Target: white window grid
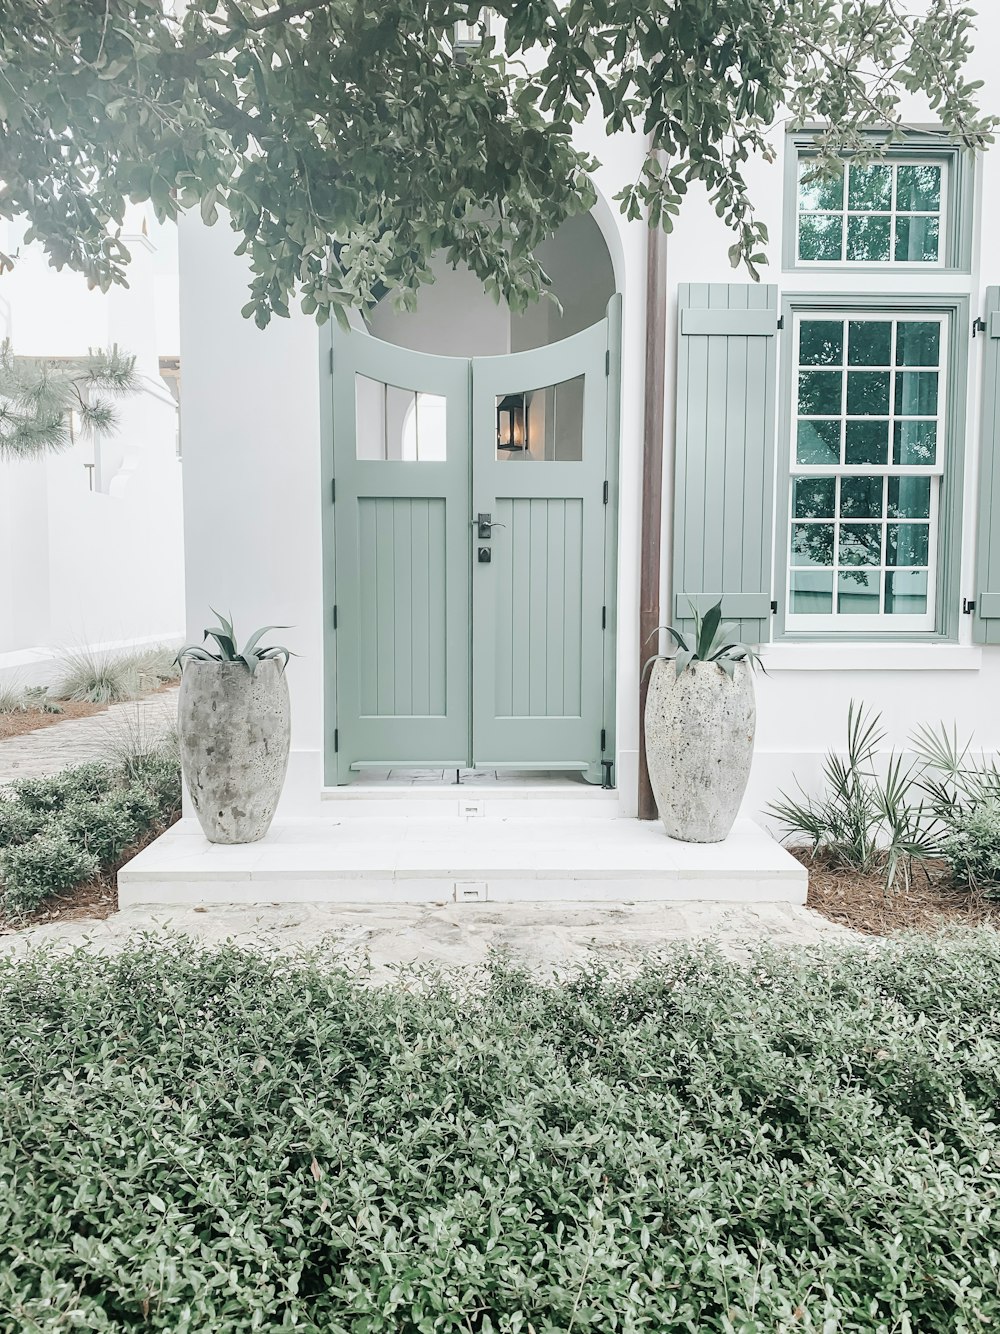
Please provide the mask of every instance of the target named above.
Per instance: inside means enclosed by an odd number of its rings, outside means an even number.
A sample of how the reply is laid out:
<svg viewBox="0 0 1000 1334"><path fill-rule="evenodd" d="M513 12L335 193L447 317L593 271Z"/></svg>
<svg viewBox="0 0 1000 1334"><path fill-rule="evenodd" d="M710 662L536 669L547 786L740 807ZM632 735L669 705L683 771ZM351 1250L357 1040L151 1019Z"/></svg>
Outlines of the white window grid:
<svg viewBox="0 0 1000 1334"><path fill-rule="evenodd" d="M796 182L795 261L798 266L815 268L838 267L870 269L925 270L944 267L948 242L949 188L949 165L946 159L912 156L887 158L884 164L893 168L891 176L891 201L889 210L862 210L849 208L849 173L853 164L845 162L842 203L840 209L800 209L799 204L799 185L802 174L810 169L811 158L802 156L799 160L799 177ZM941 172L941 188L938 209L921 211L897 209L897 169L901 166L937 166ZM889 217L890 252L888 260L867 261L847 259L848 221L849 216ZM938 251L936 260L895 260L894 255L896 217L923 218L936 217L938 221ZM808 259L801 257L799 231L802 217L838 215L842 218L841 255L839 259Z"/></svg>
<svg viewBox="0 0 1000 1334"><path fill-rule="evenodd" d="M936 608L940 490L945 468L947 397L948 317L931 311L871 311L813 310L799 312L794 316L792 395L788 520L784 540L786 629L792 632L880 633L887 631L908 633L935 629ZM797 461L798 421L829 420L798 413L800 370L841 370L840 457L844 459L847 421L885 420L847 413L847 370L874 371L937 370L937 415L895 413L895 379L890 379L887 464L802 464ZM927 569L927 609L923 614L885 613L885 573L897 569L887 564L886 544L889 524L895 522L888 514L888 479L906 477L929 477L928 566L901 569ZM840 560L840 478L882 477L882 517L855 521L881 524L881 557L879 566L844 565ZM792 555L793 524L804 522L794 514L795 479L802 477L832 477L837 478L834 505L832 566L795 565ZM799 366L801 321L840 321L844 325L842 362L838 365ZM848 367L848 324L861 321L891 323L890 357L888 366ZM896 367L897 326L908 321L940 325L938 367ZM937 449L933 465L892 464L896 422L935 421ZM853 615L837 611L840 570L866 571L879 576L879 612ZM794 613L791 592L792 570L822 573L832 570L833 612L821 614Z"/></svg>

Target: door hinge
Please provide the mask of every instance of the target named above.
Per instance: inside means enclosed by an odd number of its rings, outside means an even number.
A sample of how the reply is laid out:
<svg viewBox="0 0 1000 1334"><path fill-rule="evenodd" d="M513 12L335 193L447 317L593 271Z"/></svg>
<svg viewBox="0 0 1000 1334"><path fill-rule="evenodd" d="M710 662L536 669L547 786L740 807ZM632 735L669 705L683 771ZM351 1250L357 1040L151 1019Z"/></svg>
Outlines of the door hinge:
<svg viewBox="0 0 1000 1334"><path fill-rule="evenodd" d="M338 627L338 608L336 603L333 608L333 628L336 630Z"/></svg>
<svg viewBox="0 0 1000 1334"><path fill-rule="evenodd" d="M339 729L335 728L334 733L334 749L335 753L339 752Z"/></svg>
<svg viewBox="0 0 1000 1334"><path fill-rule="evenodd" d="M778 604L777 600L772 600L770 603L770 610L772 614L776 614L778 610Z"/></svg>
<svg viewBox="0 0 1000 1334"><path fill-rule="evenodd" d="M606 506L609 502L609 481L605 480L603 483L603 502Z"/></svg>
<svg viewBox="0 0 1000 1334"><path fill-rule="evenodd" d="M975 610L976 606L976 601L963 598L962 605L962 610L963 614L968 615L972 614Z"/></svg>
<svg viewBox="0 0 1000 1334"><path fill-rule="evenodd" d="M778 330L783 330L785 326L784 317L779 315L776 326Z"/></svg>
<svg viewBox="0 0 1000 1334"><path fill-rule="evenodd" d="M334 371L334 350L332 346L329 351L329 373L332 375Z"/></svg>
<svg viewBox="0 0 1000 1334"><path fill-rule="evenodd" d="M331 503L336 503L336 480L331 478Z"/></svg>
<svg viewBox="0 0 1000 1334"><path fill-rule="evenodd" d="M605 357L605 372L606 376L610 376L611 362L611 354L610 350L606 350Z"/></svg>
<svg viewBox="0 0 1000 1334"><path fill-rule="evenodd" d="M607 626L607 608L605 604L602 608L602 630L606 630Z"/></svg>
<svg viewBox="0 0 1000 1334"><path fill-rule="evenodd" d="M981 317L977 316L972 323L972 337L975 338L977 333L985 333L987 330L987 325L985 320Z"/></svg>
<svg viewBox="0 0 1000 1334"><path fill-rule="evenodd" d="M606 728L602 728L600 735L600 748L602 755L606 749L607 739Z"/></svg>

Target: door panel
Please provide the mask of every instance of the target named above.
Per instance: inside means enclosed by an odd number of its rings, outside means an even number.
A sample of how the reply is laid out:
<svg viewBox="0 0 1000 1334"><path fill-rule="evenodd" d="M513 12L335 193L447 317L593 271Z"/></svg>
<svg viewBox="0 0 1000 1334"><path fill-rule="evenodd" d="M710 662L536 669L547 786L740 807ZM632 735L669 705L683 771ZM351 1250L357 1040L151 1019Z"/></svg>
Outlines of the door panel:
<svg viewBox="0 0 1000 1334"><path fill-rule="evenodd" d="M473 514L489 513L495 525L488 543L490 561L473 564L473 755L477 767L529 765L597 770L603 721L603 628L605 549L604 486L607 476L607 323L603 323L554 345L504 357L474 359L472 373ZM523 403L523 425L501 438L516 442L511 450L500 449L498 408Z"/></svg>
<svg viewBox="0 0 1000 1334"><path fill-rule="evenodd" d="M470 534L468 492L469 362L457 359L430 357L381 342L362 333L334 334L334 445L338 754L337 781L348 781L351 769L369 763L469 765L469 591Z"/></svg>

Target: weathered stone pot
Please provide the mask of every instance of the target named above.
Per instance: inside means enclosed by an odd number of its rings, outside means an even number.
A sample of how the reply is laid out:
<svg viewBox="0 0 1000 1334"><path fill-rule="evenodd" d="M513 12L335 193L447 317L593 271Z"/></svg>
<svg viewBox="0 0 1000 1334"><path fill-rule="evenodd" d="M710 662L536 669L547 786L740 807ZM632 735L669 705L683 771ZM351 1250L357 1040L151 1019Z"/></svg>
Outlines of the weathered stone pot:
<svg viewBox="0 0 1000 1334"><path fill-rule="evenodd" d="M752 761L755 726L755 701L751 667L745 662L737 662L732 679L715 663L695 661L678 676L670 660L656 660L653 664L645 710L645 735L647 764L658 811L667 834L674 839L699 843L722 842L730 833L747 786Z"/></svg>
<svg viewBox="0 0 1000 1334"><path fill-rule="evenodd" d="M269 658L260 662L253 677L243 663L188 659L184 666L179 695L179 736L182 767L194 808L207 839L215 844L243 844L263 839L273 818L286 774L290 742L290 706L286 679L280 662Z"/></svg>

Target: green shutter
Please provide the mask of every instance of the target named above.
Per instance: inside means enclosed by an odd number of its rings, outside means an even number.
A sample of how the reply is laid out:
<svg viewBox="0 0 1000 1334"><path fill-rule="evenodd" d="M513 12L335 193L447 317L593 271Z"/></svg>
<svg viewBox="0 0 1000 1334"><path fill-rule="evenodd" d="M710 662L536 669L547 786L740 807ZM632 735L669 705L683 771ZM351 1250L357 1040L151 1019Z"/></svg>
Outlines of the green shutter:
<svg viewBox="0 0 1000 1334"><path fill-rule="evenodd" d="M975 599L976 606L973 627L973 641L982 644L1000 644L1000 286L986 288L986 308L983 359L982 422L981 429Z"/></svg>
<svg viewBox="0 0 1000 1334"><path fill-rule="evenodd" d="M776 371L777 287L755 284L683 284L679 286L673 558L673 615L678 621L689 617L691 602L702 610L722 597L724 617L739 622L741 638L755 644L769 639L773 525L774 419Z"/></svg>

